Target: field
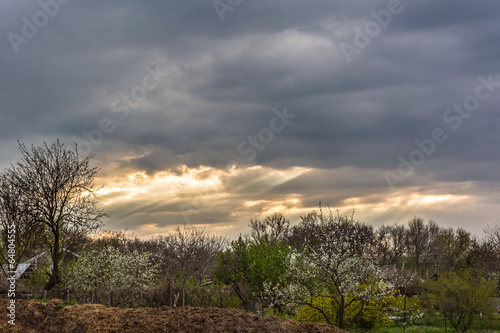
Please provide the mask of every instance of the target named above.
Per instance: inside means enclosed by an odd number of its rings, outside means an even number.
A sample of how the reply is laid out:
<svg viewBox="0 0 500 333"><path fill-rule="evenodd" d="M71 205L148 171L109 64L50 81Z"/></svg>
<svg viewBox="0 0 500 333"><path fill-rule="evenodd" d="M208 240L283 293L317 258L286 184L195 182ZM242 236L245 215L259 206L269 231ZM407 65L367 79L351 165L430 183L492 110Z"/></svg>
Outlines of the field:
<svg viewBox="0 0 500 333"><path fill-rule="evenodd" d="M325 324L309 323L299 323L288 320L284 320L272 315L263 316L246 313L240 310L232 309L185 307L133 308L129 309L110 307L98 304L68 304L58 299L47 301L17 299L16 304L16 325L12 326L5 320L0 321L0 332L92 332L227 332L268 332L341 333L346 331ZM446 331L443 319L436 319L430 320L422 320L406 327L406 333L416 333L423 332L436 333L455 332L449 323ZM489 333L500 332L500 314L494 314L477 320L468 332L483 333ZM403 332L403 326L397 322L392 328L371 330L370 333L396 333ZM0 298L0 306L3 310L8 306L7 299ZM364 332L354 330L349 332L359 333Z"/></svg>
<svg viewBox="0 0 500 333"><path fill-rule="evenodd" d="M450 333L455 331L448 321L446 329L443 318L428 320L421 319L418 323L410 325L406 327L406 333L418 333L422 332L433 333ZM496 333L500 332L500 314L491 314L493 315L485 316L475 321L467 332L476 333ZM401 324L397 324L391 328L375 330L370 333L398 333L403 332L403 328Z"/></svg>
<svg viewBox="0 0 500 333"><path fill-rule="evenodd" d="M8 325L5 314L0 322L0 332L21 332L25 333L46 332L62 333L95 332L184 332L188 333L203 332L284 332L325 333L341 333L345 331L324 324L298 323L281 319L275 316L263 316L250 314L232 309L182 307L172 308L167 307L153 308L142 308L126 309L106 307L102 305L91 304L81 305L66 305L60 300L53 300L49 302L30 300L17 300L16 305L16 326ZM0 308L6 309L8 300L0 298Z"/></svg>

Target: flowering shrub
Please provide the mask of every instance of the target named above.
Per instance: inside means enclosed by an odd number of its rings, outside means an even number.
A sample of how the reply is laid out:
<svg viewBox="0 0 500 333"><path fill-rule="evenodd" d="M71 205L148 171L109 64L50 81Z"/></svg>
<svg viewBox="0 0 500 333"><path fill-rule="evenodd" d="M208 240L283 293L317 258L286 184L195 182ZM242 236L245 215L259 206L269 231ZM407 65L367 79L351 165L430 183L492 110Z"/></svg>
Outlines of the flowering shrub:
<svg viewBox="0 0 500 333"><path fill-rule="evenodd" d="M406 323L414 322L424 316L424 313L422 309L420 296L405 297L404 295L397 295L394 302L393 306L394 310L394 314L401 320L406 319ZM406 306L404 304L406 301Z"/></svg>
<svg viewBox="0 0 500 333"><path fill-rule="evenodd" d="M292 267L288 272L287 285L283 286L268 286L268 292L280 296L274 298L286 300L288 304L288 312L306 305L320 313L327 324L334 324L342 328L346 327L356 319L363 315L368 316L366 312L367 306L374 310L383 313L386 309L387 297L392 297L394 289L392 284L383 282L381 272L369 255L368 240L372 238L373 229L368 226L340 216L335 219L322 219L310 232L303 248L303 252L294 256ZM327 307L323 308L326 303Z"/></svg>
<svg viewBox="0 0 500 333"><path fill-rule="evenodd" d="M346 300L351 305L345 309L345 326L352 328L361 328L365 329L382 328L392 327L393 321L389 316L387 309L391 308L396 302L395 292L385 282L379 281L371 284L364 284L360 285L360 292L370 296L362 298L354 294L347 297ZM338 304L334 301L330 295L325 296L320 296L313 299L311 305L307 305L300 307L294 318L298 321L307 321L324 323L328 323L327 318L331 318L329 321L338 322Z"/></svg>
<svg viewBox="0 0 500 333"><path fill-rule="evenodd" d="M156 267L149 260L150 253L140 253L135 251L125 254L110 246L96 248L88 248L82 252L79 259L67 267L66 275L67 285L76 289L88 291L95 291L105 289L110 290L126 288L141 289L149 287L153 282L156 272Z"/></svg>
<svg viewBox="0 0 500 333"><path fill-rule="evenodd" d="M301 322L310 322L327 323L325 316L336 319L337 313L338 312L336 304L332 301L330 297L324 297L320 296L313 299L312 302L312 306L305 305L300 307L295 316L294 320Z"/></svg>

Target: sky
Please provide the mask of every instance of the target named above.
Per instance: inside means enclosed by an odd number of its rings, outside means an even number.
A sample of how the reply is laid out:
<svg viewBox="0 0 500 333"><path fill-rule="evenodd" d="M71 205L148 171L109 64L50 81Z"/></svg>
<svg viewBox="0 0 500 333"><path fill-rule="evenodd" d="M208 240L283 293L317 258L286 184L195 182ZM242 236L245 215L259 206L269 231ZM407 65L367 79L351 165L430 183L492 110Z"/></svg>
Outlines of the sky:
<svg viewBox="0 0 500 333"><path fill-rule="evenodd" d="M492 0L477 2L467 0L447 1L258 0L138 1L54 0L22 1L4 0L0 2L0 169L4 169L21 158L17 141L38 145L55 142L57 138L72 148L76 142L81 154L95 153L92 165L101 168L95 184L104 186L99 192L99 206L111 215L103 221L105 230L128 230L143 238L164 234L185 223L205 228L205 232L234 236L247 232L249 220L280 211L294 223L321 204L345 215L355 210L355 219L374 225L403 224L416 215L446 227L464 228L478 235L500 220L500 107L500 2Z"/></svg>

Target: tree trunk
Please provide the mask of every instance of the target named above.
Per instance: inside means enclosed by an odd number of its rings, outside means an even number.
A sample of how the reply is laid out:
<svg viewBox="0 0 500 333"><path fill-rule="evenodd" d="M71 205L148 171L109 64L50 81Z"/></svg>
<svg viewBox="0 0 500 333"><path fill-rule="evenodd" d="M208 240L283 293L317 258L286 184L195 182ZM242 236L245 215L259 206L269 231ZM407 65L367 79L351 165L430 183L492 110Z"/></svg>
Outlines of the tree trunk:
<svg viewBox="0 0 500 333"><path fill-rule="evenodd" d="M498 272L498 290L500 294L500 269Z"/></svg>
<svg viewBox="0 0 500 333"><path fill-rule="evenodd" d="M173 302L173 307L176 307L177 305L177 303L179 299L180 293L176 293L178 294L175 294L174 303Z"/></svg>
<svg viewBox="0 0 500 333"><path fill-rule="evenodd" d="M174 307L174 281L172 277L169 282L169 305L170 307Z"/></svg>
<svg viewBox="0 0 500 333"><path fill-rule="evenodd" d="M344 329L344 308L345 301L343 296L340 296L340 302L339 306L338 315L339 328Z"/></svg>
<svg viewBox="0 0 500 333"><path fill-rule="evenodd" d="M53 288L56 284L60 282L59 268L60 248L59 239L59 235L57 232L54 236L54 246L51 253L52 265L52 271L50 275L49 281L47 283L44 288L45 290L49 290Z"/></svg>
<svg viewBox="0 0 500 333"><path fill-rule="evenodd" d="M219 284L219 307L222 308L223 306L222 307L223 302L221 301L223 301L222 296L222 288Z"/></svg>
<svg viewBox="0 0 500 333"><path fill-rule="evenodd" d="M406 309L407 303L406 305L407 298L406 291L405 289L404 302L404 310L403 315L404 313L403 324L403 332L406 333L406 324L407 324L406 320L407 312L406 314Z"/></svg>
<svg viewBox="0 0 500 333"><path fill-rule="evenodd" d="M243 307L246 312L251 312L252 308L252 305L250 300L248 296L244 290L242 286L243 283L242 278L240 281L236 283L232 283L232 285L235 291L242 302Z"/></svg>

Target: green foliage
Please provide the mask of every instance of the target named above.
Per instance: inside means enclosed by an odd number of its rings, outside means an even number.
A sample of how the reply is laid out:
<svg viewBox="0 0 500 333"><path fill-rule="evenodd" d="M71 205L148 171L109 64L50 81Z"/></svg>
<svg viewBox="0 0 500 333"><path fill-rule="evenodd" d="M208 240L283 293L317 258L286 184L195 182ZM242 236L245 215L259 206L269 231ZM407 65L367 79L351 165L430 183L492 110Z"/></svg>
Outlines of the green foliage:
<svg viewBox="0 0 500 333"><path fill-rule="evenodd" d="M450 325L448 321L446 329L445 327L445 323L443 318L427 317L416 321L416 322L406 326L406 333L418 333L422 332L437 333L447 333L456 332ZM471 328L467 331L481 333L495 333L500 331L500 317L495 314L490 315L483 315L483 317L473 323ZM403 323L397 320L395 324L392 328L381 328L370 330L369 333L399 333L403 332ZM364 330L350 330L350 332L355 332L364 333Z"/></svg>
<svg viewBox="0 0 500 333"><path fill-rule="evenodd" d="M392 309L397 304L397 298L394 292L390 293L382 293L377 297L373 296L362 299L357 295L353 294L346 299L346 303L350 303L350 307L346 307L344 314L345 318L345 326L351 328L371 329L378 328L387 328L392 326L393 320L389 318L389 313L388 309ZM329 323L326 318L331 318L329 322L338 322L338 316L339 312L338 305L331 297L320 296L313 299L311 305L303 305L296 314L294 319L301 322L303 321L325 323ZM360 286L360 293L366 292L369 289L382 289L377 282L372 285L364 284Z"/></svg>
<svg viewBox="0 0 500 333"><path fill-rule="evenodd" d="M77 304L77 301L75 300L71 300L71 301L64 303L61 304L60 307L63 308L67 306L69 306Z"/></svg>
<svg viewBox="0 0 500 333"><path fill-rule="evenodd" d="M45 298L40 298L36 296L32 296L34 297L31 299L40 301L44 302L48 302L52 300L48 298L43 297Z"/></svg>
<svg viewBox="0 0 500 333"><path fill-rule="evenodd" d="M310 234L303 246L303 252L295 256L290 276L290 281L284 291L284 296L291 304L304 305L318 309L328 324L333 324L341 328L351 327L357 319L360 326L370 326L375 316L367 314L368 306L375 311L382 311L385 298L393 294L394 286L381 280L381 272L375 261L370 255L368 245L373 237L373 228L369 226L353 220L353 216L349 217L337 216L336 218L319 215L310 224L314 223L315 227L310 229ZM329 315L313 304L316 297L324 297L335 303Z"/></svg>
<svg viewBox="0 0 500 333"><path fill-rule="evenodd" d="M295 315L295 320L301 322L308 322L327 323L326 318L324 317L336 318L337 311L337 307L335 303L328 297L317 297L312 300L312 306L306 305L302 306L299 310Z"/></svg>
<svg viewBox="0 0 500 333"><path fill-rule="evenodd" d="M236 241L232 241L230 247L224 251L216 252L215 254L216 262L216 266L212 274L221 281L227 284L236 283L249 274L250 260L249 255L248 242L244 241L241 235Z"/></svg>
<svg viewBox="0 0 500 333"><path fill-rule="evenodd" d="M466 332L478 317L480 313L486 313L493 310L492 305L492 299L494 292L494 280L487 280L478 273L471 270L464 270L458 273L454 272L444 274L435 281L428 282L425 287L429 292L428 302L432 309L440 311L443 315L458 332Z"/></svg>
<svg viewBox="0 0 500 333"><path fill-rule="evenodd" d="M264 241L252 242L249 247L250 271L250 282L257 290L262 292L264 289L264 284L275 286L286 283L283 279L291 264L292 249L288 246L282 243L277 243L271 244Z"/></svg>
<svg viewBox="0 0 500 333"><path fill-rule="evenodd" d="M40 289L41 288L48 282L49 278L47 274L48 266L47 264L47 266L43 266L42 268L37 269L30 273L30 276L28 282L28 286L36 289Z"/></svg>
<svg viewBox="0 0 500 333"><path fill-rule="evenodd" d="M370 329L381 327L391 327L394 321L389 318L390 313L389 311L395 308L397 301L396 295L394 291L389 292L385 292L385 285L383 282L371 281L371 284L362 284L360 287L360 294L368 292L368 296L364 298L358 298L358 300L354 301L352 306L347 309L346 319L350 326L357 328ZM355 299L356 295L351 297Z"/></svg>
<svg viewBox="0 0 500 333"><path fill-rule="evenodd" d="M253 303L258 300L272 303L275 308L279 309L281 305L279 302L279 293L276 292L279 287L287 284L286 278L291 265L292 256L294 252L291 247L283 243L270 243L262 239L255 241L246 241L240 236L238 240L232 242L230 247L224 251L216 253L216 266L213 273L217 279L226 284L232 285L234 289L240 298L246 310L250 310Z"/></svg>
<svg viewBox="0 0 500 333"><path fill-rule="evenodd" d="M394 310L393 315L399 317L402 324L406 324L415 322L419 319L423 317L424 313L422 309L421 300L420 296L412 296L410 297L402 295L397 295L394 300L393 306ZM404 305L406 301L406 306Z"/></svg>

